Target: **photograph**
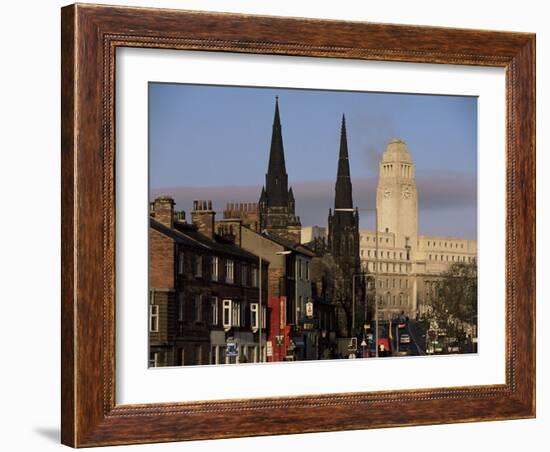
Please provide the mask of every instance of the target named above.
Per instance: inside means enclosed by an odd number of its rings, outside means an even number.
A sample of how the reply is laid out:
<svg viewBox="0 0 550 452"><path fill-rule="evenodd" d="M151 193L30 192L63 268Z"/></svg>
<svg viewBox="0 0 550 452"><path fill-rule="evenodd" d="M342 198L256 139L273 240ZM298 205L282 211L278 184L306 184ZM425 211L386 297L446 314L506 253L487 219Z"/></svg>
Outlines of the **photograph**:
<svg viewBox="0 0 550 452"><path fill-rule="evenodd" d="M20 292L31 280L58 292L56 309L39 297L36 332L19 350L36 348L36 336L51 344L52 353L39 353L38 367L48 380L36 385L36 359L9 366L19 371L7 387L14 396L9 412L22 412L26 421L12 431L10 443L35 450L183 442L196 446L267 451L323 444L324 450L365 445L388 448L388 427L394 443L405 444L411 452L450 445L450 452L494 438L500 450L535 449L548 422L540 416L544 342L540 344L540 324L546 316L537 309L537 83L550 79L538 55L547 30L540 7L500 8L494 15L495 4L450 10L398 0L399 5L327 3L326 9L284 0L271 5L180 5L122 0L123 6L78 3L59 8L40 7L30 18L41 37L31 58L12 44L22 89L6 90L15 96L12 117L25 119L6 149L37 149L35 159L28 152L7 152L21 161L24 174L39 183L29 185L16 177L7 192L29 201L41 227L58 211L55 240L42 241L58 257L57 276L30 271L29 256L36 255L36 221L10 221L14 257L5 262L16 267L21 262L20 284L8 284L7 304L29 309L9 288ZM42 61L60 61L49 75L36 72ZM20 322L8 322L9 337L23 338ZM39 401L29 422L26 399ZM60 164L45 150L60 147ZM20 94L38 100L30 111ZM28 375L25 391L12 391ZM45 111L51 100L60 114ZM55 194L53 209L43 198Z"/></svg>
<svg viewBox="0 0 550 452"><path fill-rule="evenodd" d="M477 217L477 96L343 91L270 87L205 85L148 82L149 198L147 207L149 264L148 367L163 367L290 362L322 360L409 357L477 353Z"/></svg>

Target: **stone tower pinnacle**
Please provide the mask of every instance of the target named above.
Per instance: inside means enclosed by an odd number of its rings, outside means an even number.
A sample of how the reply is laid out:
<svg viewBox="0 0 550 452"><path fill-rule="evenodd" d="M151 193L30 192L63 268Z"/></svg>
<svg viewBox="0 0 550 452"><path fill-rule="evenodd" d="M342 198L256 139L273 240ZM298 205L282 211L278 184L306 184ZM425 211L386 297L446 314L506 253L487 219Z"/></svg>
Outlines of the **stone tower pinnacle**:
<svg viewBox="0 0 550 452"><path fill-rule="evenodd" d="M301 226L299 218L295 214L295 201L292 189L288 187L288 176L286 170L278 97L276 97L275 108L267 173L265 177L266 183L262 189L259 202L260 224L260 229L271 232L293 241L299 242Z"/></svg>
<svg viewBox="0 0 550 452"><path fill-rule="evenodd" d="M335 193L334 212L329 212L328 224L329 228L328 243L329 249L336 260L349 261L354 267L359 261L359 243L358 238L359 218L358 211L353 207L352 194L352 186L350 172L345 116L343 116L342 121L340 137L340 145Z"/></svg>
<svg viewBox="0 0 550 452"><path fill-rule="evenodd" d="M349 161L345 115L343 115L342 118L339 157L337 175L337 179L335 189L335 209L353 209L352 192L352 187L350 175Z"/></svg>
<svg viewBox="0 0 550 452"><path fill-rule="evenodd" d="M266 177L266 197L268 206L285 206L288 202L288 177L286 171L282 133L278 101L276 97L275 111L272 130L272 134L268 170Z"/></svg>

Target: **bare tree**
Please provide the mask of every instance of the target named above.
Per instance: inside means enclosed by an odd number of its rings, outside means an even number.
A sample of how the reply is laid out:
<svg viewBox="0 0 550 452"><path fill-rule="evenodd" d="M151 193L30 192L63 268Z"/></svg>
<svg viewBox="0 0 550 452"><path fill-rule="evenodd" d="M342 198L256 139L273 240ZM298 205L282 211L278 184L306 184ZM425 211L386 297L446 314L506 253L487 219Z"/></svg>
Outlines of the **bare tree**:
<svg viewBox="0 0 550 452"><path fill-rule="evenodd" d="M464 338L468 332L470 335L477 322L477 264L474 259L472 262L459 262L452 264L446 272L442 273L434 296L428 302L428 308L425 320L431 323L434 322L448 333L457 338Z"/></svg>

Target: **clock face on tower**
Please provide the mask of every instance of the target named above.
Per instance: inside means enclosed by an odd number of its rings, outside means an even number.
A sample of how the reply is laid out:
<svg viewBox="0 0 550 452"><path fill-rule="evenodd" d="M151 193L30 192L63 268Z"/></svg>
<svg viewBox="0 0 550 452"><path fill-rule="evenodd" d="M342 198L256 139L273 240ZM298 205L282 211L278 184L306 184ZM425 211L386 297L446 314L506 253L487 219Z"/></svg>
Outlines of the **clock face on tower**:
<svg viewBox="0 0 550 452"><path fill-rule="evenodd" d="M404 185L402 188L402 195L403 199L409 199L411 196L411 190L409 185Z"/></svg>

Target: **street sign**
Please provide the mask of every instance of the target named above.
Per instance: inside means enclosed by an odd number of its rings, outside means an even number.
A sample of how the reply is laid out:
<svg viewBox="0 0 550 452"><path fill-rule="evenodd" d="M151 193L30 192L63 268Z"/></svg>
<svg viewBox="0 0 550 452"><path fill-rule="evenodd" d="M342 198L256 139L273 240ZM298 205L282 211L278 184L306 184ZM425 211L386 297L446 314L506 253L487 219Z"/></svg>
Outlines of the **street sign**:
<svg viewBox="0 0 550 452"><path fill-rule="evenodd" d="M357 349L357 337L353 337L349 339L351 340L350 341L348 346L348 350L351 351L356 351Z"/></svg>
<svg viewBox="0 0 550 452"><path fill-rule="evenodd" d="M229 357L235 357L239 355L237 347L237 344L234 342L227 342L226 351L226 356Z"/></svg>
<svg viewBox="0 0 550 452"><path fill-rule="evenodd" d="M267 341L266 346L267 344L267 348L266 352L269 357L273 356L273 346L272 341Z"/></svg>
<svg viewBox="0 0 550 452"><path fill-rule="evenodd" d="M313 301L312 303L311 301L306 303L306 316L309 317L313 317Z"/></svg>

